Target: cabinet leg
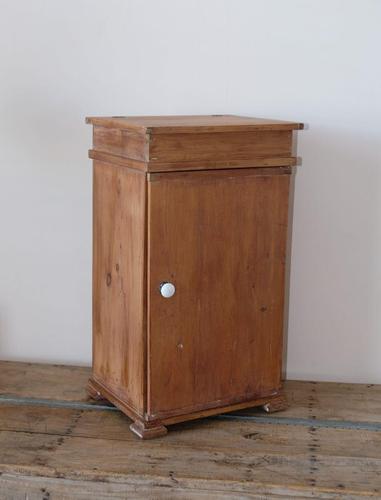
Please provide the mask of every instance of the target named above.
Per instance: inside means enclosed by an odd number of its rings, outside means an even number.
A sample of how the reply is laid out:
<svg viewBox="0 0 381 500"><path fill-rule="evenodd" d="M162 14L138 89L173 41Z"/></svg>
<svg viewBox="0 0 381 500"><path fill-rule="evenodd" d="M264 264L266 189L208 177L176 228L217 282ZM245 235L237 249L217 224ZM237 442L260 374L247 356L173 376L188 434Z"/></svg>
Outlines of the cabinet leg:
<svg viewBox="0 0 381 500"><path fill-rule="evenodd" d="M152 439L158 437L163 436L167 434L167 428L159 422L152 423L148 424L140 420L136 420L135 422L130 425L130 430L140 438L143 439Z"/></svg>
<svg viewBox="0 0 381 500"><path fill-rule="evenodd" d="M262 409L268 413L271 413L279 411L284 410L288 407L287 401L284 395L282 394L281 394L273 398L267 403L263 405L262 404Z"/></svg>
<svg viewBox="0 0 381 500"><path fill-rule="evenodd" d="M94 385L91 378L88 381L86 389L87 390L87 394L93 399L97 401L106 401L106 400L99 391Z"/></svg>

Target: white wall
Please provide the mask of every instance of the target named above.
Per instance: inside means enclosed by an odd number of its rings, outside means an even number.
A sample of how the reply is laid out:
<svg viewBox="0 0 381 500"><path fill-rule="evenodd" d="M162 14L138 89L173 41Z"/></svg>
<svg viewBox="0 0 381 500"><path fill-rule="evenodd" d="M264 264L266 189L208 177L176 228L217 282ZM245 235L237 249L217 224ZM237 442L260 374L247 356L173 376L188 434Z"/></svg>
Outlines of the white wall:
<svg viewBox="0 0 381 500"><path fill-rule="evenodd" d="M381 383L381 205L380 162L381 74L379 58L381 43L381 2L375 0L179 0L0 0L0 358L8 359L90 364L91 356L91 166L86 153L91 144L91 129L83 123L85 115L230 113L304 121L311 127L299 135L299 152L304 161L297 173L293 232L288 345L288 377L373 382Z"/></svg>

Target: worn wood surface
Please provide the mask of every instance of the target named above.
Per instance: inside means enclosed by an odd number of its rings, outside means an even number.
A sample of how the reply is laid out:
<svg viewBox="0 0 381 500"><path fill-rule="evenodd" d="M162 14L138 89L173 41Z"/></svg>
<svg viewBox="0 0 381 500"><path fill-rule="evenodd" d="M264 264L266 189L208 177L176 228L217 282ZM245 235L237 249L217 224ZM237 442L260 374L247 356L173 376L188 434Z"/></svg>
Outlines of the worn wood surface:
<svg viewBox="0 0 381 500"><path fill-rule="evenodd" d="M247 168L277 167L288 166L295 166L300 162L299 158L292 156L280 156L276 157L272 156L253 158L249 160L226 160L211 160L176 162L175 166L172 162L157 162L150 164L148 168L146 163L142 161L124 157L92 149L89 152L89 158L110 163L114 165L122 166L142 171L148 171L161 172L177 170L180 171L212 170L216 169Z"/></svg>
<svg viewBox="0 0 381 500"><path fill-rule="evenodd" d="M87 399L84 389L89 372L87 368L0 362L0 499L40 499L71 498L193 499L310 498L337 499L381 498L381 387L376 385L320 383L290 381L285 384L290 409L276 415L274 423L264 423L254 419L265 415L257 411L246 417L239 413L240 418L212 418L174 425L166 437L144 442L133 436L128 429L130 420L120 412L109 409L84 409ZM78 404L73 408L54 408L54 400ZM329 423L338 423L342 417L352 428L331 428ZM299 425L298 419L313 419L315 424ZM366 430L360 423L373 422L374 430ZM32 398L38 399L36 404L20 399L20 405L15 398ZM38 401L50 399L50 406L39 406ZM285 420L295 419L293 424L281 424L281 417ZM322 418L328 421L324 427L319 427Z"/></svg>
<svg viewBox="0 0 381 500"><path fill-rule="evenodd" d="M90 394L107 399L138 422L130 428L140 436L151 436L164 433L163 424L183 421L215 413L217 408L224 412L265 404L270 411L270 398L277 398L278 406L272 401L272 409L281 408L281 384L286 250L287 242L289 180L292 169L281 162L293 155L293 131L302 128L300 123L225 115L206 116L118 117L88 118L87 122L93 124L94 191L93 308L93 374L88 386ZM169 302L160 295L160 282L173 281L178 290ZM127 168L114 159L123 158L128 161Z"/></svg>
<svg viewBox="0 0 381 500"><path fill-rule="evenodd" d="M380 493L381 433L360 431L354 436L354 431L262 424L244 421L207 420L180 425L165 437L148 442L140 442L128 431L127 418L119 413L112 412L45 409L30 407L28 422L19 423L20 408L4 408L8 414L0 435L0 470L7 473L98 482L129 483L145 479L147 485L158 482L174 488L181 487L196 489L210 482L211 491L234 491L241 494L255 492L257 486L269 494L282 490L291 496L293 492L315 493L344 492L369 495ZM12 421L11 430L7 430L8 421Z"/></svg>
<svg viewBox="0 0 381 500"><path fill-rule="evenodd" d="M38 398L54 400L62 400L78 402L92 402L87 394L86 387L87 381L91 373L91 368L87 367L32 363L25 363L9 361L0 361L0 396L5 397L5 396L22 398Z"/></svg>
<svg viewBox="0 0 381 500"><path fill-rule="evenodd" d="M275 156L286 157L291 156L292 140L292 131L271 131L240 132L200 133L194 134L184 133L151 135L149 147L149 161L153 163L166 161L170 162L205 161L211 160L215 161L227 159L234 160L244 160L261 157ZM154 164L150 170L155 170Z"/></svg>
<svg viewBox="0 0 381 500"><path fill-rule="evenodd" d="M146 179L144 174L131 169L113 166L106 163L94 161L93 215L93 378L104 385L139 414L144 414L146 401L145 394L146 381L145 368L145 321L146 282L145 278L146 214Z"/></svg>
<svg viewBox="0 0 381 500"><path fill-rule="evenodd" d="M127 130L107 127L95 126L93 130L93 148L96 150L101 151L123 157L127 157L134 160L143 161L149 160L149 141L145 134L139 133L133 130Z"/></svg>
<svg viewBox="0 0 381 500"><path fill-rule="evenodd" d="M327 420L339 420L361 422L370 422L381 423L381 385L369 384L358 384L323 382L292 381L285 381L285 390L289 406L287 409L276 415L277 418L298 418ZM256 410L245 410L241 413L251 414L255 414Z"/></svg>
<svg viewBox="0 0 381 500"><path fill-rule="evenodd" d="M293 130L303 128L301 123L261 119L228 115L207 116L117 117L97 117L87 118L87 122L93 124L93 148L90 152L90 157L121 164L126 164L130 167L151 172L189 170L199 169L238 168L293 165L297 159L292 156L293 142Z"/></svg>
<svg viewBox="0 0 381 500"><path fill-rule="evenodd" d="M276 418L312 418L320 420L367 422L381 423L381 385L373 384L357 384L326 382L288 380L284 382L284 390L289 407L276 415ZM98 404L87 395L86 388L87 381L91 373L91 368L87 367L31 363L24 363L9 361L0 361L0 397L30 398L65 401L90 404ZM265 414L256 408L251 410L241 410L239 414L256 415Z"/></svg>
<svg viewBox="0 0 381 500"><path fill-rule="evenodd" d="M148 135L129 130L114 128L95 126L93 133L93 146L94 150L140 161L162 164L164 162L172 163L192 161L221 161L227 158L231 160L243 160L275 156L286 157L291 156L292 138L292 131L265 130L240 132L200 133L193 134L183 133ZM173 170L178 170L177 165L172 165ZM152 165L150 170L156 170L156 167Z"/></svg>
<svg viewBox="0 0 381 500"><path fill-rule="evenodd" d="M148 276L149 280L148 337L148 413L159 419L271 396L280 390L283 338L284 270L287 232L289 169L270 168L211 172L150 174L148 189ZM159 284L164 281L174 282L177 291L169 301L158 293Z"/></svg>

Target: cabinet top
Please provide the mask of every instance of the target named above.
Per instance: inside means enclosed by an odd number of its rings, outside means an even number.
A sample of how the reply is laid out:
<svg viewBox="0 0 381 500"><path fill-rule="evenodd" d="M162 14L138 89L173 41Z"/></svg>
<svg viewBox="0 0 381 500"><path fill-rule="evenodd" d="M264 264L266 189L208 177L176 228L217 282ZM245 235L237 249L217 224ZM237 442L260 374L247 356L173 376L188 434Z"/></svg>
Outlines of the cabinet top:
<svg viewBox="0 0 381 500"><path fill-rule="evenodd" d="M280 131L302 129L304 128L302 123L232 115L200 115L174 116L124 116L102 117L90 117L86 118L86 122L95 125L112 128L136 130L138 132L150 132L155 134L182 133L199 133L241 131L268 130Z"/></svg>

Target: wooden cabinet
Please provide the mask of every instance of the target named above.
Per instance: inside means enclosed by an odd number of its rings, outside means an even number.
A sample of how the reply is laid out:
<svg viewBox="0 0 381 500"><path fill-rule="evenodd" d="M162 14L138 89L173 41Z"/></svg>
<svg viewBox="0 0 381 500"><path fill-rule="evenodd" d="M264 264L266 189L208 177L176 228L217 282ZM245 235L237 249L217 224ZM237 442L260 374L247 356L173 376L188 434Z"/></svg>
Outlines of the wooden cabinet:
<svg viewBox="0 0 381 500"><path fill-rule="evenodd" d="M150 438L166 433L166 425L195 418L253 406L264 406L268 411L282 409L285 404L281 388L285 271L290 173L297 160L293 155L293 131L303 127L299 123L265 120L225 115L212 116L128 117L87 118L94 127L94 145L89 155L94 161L93 338L93 373L88 385L91 397L108 399L134 420L131 428L139 437Z"/></svg>

